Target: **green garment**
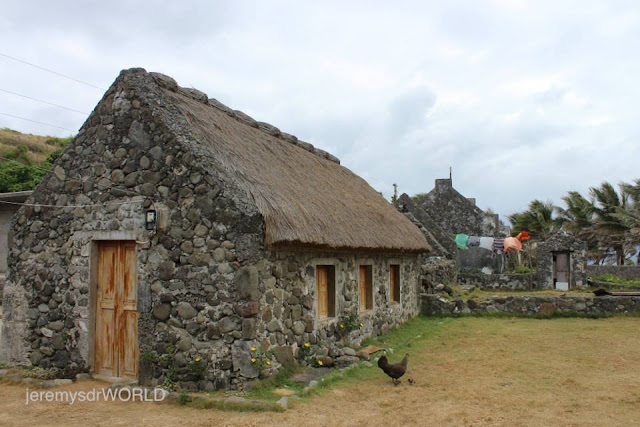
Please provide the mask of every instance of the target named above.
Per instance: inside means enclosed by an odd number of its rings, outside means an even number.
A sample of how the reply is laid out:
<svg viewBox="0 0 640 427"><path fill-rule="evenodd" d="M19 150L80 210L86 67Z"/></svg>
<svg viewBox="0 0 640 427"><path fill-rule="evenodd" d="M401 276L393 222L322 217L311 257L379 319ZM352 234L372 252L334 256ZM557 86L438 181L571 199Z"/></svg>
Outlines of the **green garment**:
<svg viewBox="0 0 640 427"><path fill-rule="evenodd" d="M464 234L457 234L455 238L455 242L460 250L468 250L467 244L469 237L468 235Z"/></svg>

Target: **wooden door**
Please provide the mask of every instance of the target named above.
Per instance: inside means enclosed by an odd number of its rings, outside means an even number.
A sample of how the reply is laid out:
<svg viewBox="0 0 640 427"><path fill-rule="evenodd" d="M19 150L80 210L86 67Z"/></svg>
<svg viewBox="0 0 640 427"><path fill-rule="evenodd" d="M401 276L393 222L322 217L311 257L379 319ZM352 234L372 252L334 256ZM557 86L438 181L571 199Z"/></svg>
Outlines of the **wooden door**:
<svg viewBox="0 0 640 427"><path fill-rule="evenodd" d="M565 252L559 252L554 255L554 276L555 288L561 290L568 290L569 288L570 275L569 260L569 253Z"/></svg>
<svg viewBox="0 0 640 427"><path fill-rule="evenodd" d="M135 246L135 241L106 241L99 243L97 285L95 351L95 373L106 376L138 378L137 298L137 268Z"/></svg>
<svg viewBox="0 0 640 427"><path fill-rule="evenodd" d="M360 266L359 278L360 300L360 310L367 310L367 270L366 266Z"/></svg>
<svg viewBox="0 0 640 427"><path fill-rule="evenodd" d="M316 276L317 282L318 308L318 313L319 317L329 317L329 285L328 280L329 276L328 267L326 266L317 266L317 272Z"/></svg>
<svg viewBox="0 0 640 427"><path fill-rule="evenodd" d="M389 298L391 302L399 302L399 265L390 265L390 275L389 279L390 281L389 294Z"/></svg>

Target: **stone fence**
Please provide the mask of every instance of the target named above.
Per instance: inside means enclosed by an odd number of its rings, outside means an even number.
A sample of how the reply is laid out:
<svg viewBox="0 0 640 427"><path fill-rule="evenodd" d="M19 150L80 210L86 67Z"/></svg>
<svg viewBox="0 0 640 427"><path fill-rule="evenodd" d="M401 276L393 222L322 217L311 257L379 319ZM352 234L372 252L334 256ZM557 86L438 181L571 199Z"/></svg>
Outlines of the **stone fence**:
<svg viewBox="0 0 640 427"><path fill-rule="evenodd" d="M533 289L537 286L534 274L488 274L478 273L462 272L458 274L458 283L464 286L473 286L479 289L488 290L496 290L500 289L511 290L526 290Z"/></svg>
<svg viewBox="0 0 640 427"><path fill-rule="evenodd" d="M599 277L604 274L610 274L623 279L628 280L640 280L640 266L609 266L591 265L587 265L587 273L588 277L593 278Z"/></svg>
<svg viewBox="0 0 640 427"><path fill-rule="evenodd" d="M460 299L453 301L449 301L437 295L429 294L421 294L421 314L440 316L445 315L475 313L479 314L488 313L510 313L530 316L543 315L550 315L554 313L576 313L586 315L640 313L640 297L626 296L620 296L580 297L576 296L558 297L528 296L500 297L494 297L484 301L476 301L471 299L466 302Z"/></svg>

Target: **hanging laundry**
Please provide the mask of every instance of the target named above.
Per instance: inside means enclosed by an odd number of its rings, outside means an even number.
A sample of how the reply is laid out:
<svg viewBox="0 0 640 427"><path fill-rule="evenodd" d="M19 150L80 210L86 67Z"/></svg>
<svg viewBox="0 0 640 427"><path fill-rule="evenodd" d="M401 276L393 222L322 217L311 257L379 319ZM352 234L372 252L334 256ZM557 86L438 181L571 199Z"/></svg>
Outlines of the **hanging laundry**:
<svg viewBox="0 0 640 427"><path fill-rule="evenodd" d="M513 237L509 237L504 239L504 247L506 251L515 250L513 251L520 252L522 248L522 243L517 238Z"/></svg>
<svg viewBox="0 0 640 427"><path fill-rule="evenodd" d="M530 236L528 232L526 231L521 231L516 237L517 240L523 241L530 240Z"/></svg>
<svg viewBox="0 0 640 427"><path fill-rule="evenodd" d="M478 247L480 242L480 237L476 236L470 236L468 241L467 244L468 247Z"/></svg>
<svg viewBox="0 0 640 427"><path fill-rule="evenodd" d="M493 250L496 252L500 252L504 251L504 238L495 238L494 241L493 246Z"/></svg>
<svg viewBox="0 0 640 427"><path fill-rule="evenodd" d="M482 248L492 251L493 251L494 238L492 237L480 237L479 247Z"/></svg>
<svg viewBox="0 0 640 427"><path fill-rule="evenodd" d="M457 234L455 237L455 242L460 250L468 250L467 244L469 237L468 235L464 234Z"/></svg>

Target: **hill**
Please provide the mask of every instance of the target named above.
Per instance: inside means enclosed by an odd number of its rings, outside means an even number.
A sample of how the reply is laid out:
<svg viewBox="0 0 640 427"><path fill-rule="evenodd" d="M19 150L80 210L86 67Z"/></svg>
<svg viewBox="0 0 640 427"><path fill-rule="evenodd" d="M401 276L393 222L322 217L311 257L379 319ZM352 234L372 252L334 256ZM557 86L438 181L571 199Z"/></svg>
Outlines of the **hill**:
<svg viewBox="0 0 640 427"><path fill-rule="evenodd" d="M0 192L9 192L31 190L38 184L64 147L72 141L72 137L64 138L27 134L3 127L0 131Z"/></svg>

